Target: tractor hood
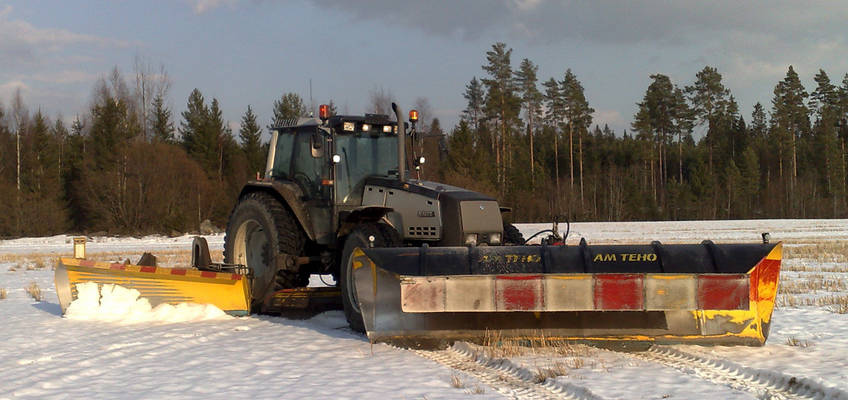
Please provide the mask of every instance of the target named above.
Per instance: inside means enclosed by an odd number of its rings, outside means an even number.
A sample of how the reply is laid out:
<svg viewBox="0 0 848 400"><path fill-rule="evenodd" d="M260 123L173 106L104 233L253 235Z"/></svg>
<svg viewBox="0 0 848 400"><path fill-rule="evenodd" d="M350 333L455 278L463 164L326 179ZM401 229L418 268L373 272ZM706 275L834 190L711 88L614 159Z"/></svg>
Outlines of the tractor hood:
<svg viewBox="0 0 848 400"><path fill-rule="evenodd" d="M389 195L373 202L391 208L401 215L402 235L407 238L438 239L441 246L457 246L482 243L493 244L501 244L503 232L503 224L499 205L495 199L486 195L453 186L431 181L409 180L402 182L396 179L383 177L368 177L366 181L366 187L388 188ZM400 193L392 193L395 189Z"/></svg>

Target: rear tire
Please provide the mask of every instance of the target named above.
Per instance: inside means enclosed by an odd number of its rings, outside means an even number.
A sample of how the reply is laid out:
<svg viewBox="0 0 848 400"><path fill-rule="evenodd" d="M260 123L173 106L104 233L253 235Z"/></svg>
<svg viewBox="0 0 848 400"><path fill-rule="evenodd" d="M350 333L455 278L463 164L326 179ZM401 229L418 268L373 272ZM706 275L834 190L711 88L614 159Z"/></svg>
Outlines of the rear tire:
<svg viewBox="0 0 848 400"><path fill-rule="evenodd" d="M339 285L341 289L342 299L345 316L351 329L358 332L365 333L365 327L357 298L357 294L353 283L352 266L352 252L357 247L366 248L370 245L369 236L374 238L374 247L393 247L401 245L401 238L395 229L385 224L372 222L362 224L354 228L345 240L340 261Z"/></svg>
<svg viewBox="0 0 848 400"><path fill-rule="evenodd" d="M309 275L298 271L282 270L276 271L276 256L281 253L297 256L302 254L305 238L294 217L288 209L272 196L261 192L255 192L242 197L233 209L228 222L224 245L224 262L246 265L254 274L251 287L252 309L260 309L265 296L271 292L286 288L303 287L308 285Z"/></svg>
<svg viewBox="0 0 848 400"><path fill-rule="evenodd" d="M512 245L516 246L525 244L525 240L521 232L512 224L504 222L503 227L504 230L503 235L503 245Z"/></svg>

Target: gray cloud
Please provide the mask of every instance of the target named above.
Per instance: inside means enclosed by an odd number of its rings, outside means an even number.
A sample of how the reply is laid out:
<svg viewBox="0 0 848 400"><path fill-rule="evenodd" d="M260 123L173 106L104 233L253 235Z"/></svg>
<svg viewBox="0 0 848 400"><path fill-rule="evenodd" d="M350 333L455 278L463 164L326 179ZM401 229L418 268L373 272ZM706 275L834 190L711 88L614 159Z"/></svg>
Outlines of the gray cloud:
<svg viewBox="0 0 848 400"><path fill-rule="evenodd" d="M631 2L608 1L476 0L438 3L415 1L377 0L356 1L340 0L311 0L321 8L333 8L351 15L354 19L376 20L446 36L458 34L464 38L475 39L487 33L507 33L511 39L545 43L570 39L607 44L630 44L642 42L656 42L682 44L692 41L701 41L736 33L756 34L785 39L798 39L842 36L844 32L843 24L848 18L848 3L837 2L757 1L706 1L694 0Z"/></svg>
<svg viewBox="0 0 848 400"><path fill-rule="evenodd" d="M238 3L238 0L186 0L192 7L194 13L199 15L215 9L225 5L232 7Z"/></svg>

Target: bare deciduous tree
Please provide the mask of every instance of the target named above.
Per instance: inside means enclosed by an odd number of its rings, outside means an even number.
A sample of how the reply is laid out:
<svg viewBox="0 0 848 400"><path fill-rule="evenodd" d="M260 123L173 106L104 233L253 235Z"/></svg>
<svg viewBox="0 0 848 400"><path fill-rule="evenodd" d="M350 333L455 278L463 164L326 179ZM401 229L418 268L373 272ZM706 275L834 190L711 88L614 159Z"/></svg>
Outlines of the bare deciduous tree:
<svg viewBox="0 0 848 400"><path fill-rule="evenodd" d="M390 115L392 111L391 108L391 103L395 101L395 97L391 91L380 86L381 87L376 87L370 91L369 95L370 101L370 111L376 114L381 114Z"/></svg>

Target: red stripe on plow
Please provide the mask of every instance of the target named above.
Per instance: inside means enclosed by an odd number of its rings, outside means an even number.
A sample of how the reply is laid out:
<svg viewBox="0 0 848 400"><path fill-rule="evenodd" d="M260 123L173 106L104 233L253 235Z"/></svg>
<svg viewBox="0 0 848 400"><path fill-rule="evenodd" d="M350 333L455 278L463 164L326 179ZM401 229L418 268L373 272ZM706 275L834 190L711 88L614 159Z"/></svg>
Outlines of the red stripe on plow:
<svg viewBox="0 0 848 400"><path fill-rule="evenodd" d="M596 274L594 291L595 307L598 310L644 310L643 277L641 274Z"/></svg>
<svg viewBox="0 0 848 400"><path fill-rule="evenodd" d="M496 293L497 309L500 311L518 311L541 310L543 309L542 283L540 275L532 276L506 276L497 276L496 281Z"/></svg>
<svg viewBox="0 0 848 400"><path fill-rule="evenodd" d="M698 276L698 308L705 310L724 310L745 309L749 309L749 280L748 275L742 274L728 274L716 275L706 274Z"/></svg>

